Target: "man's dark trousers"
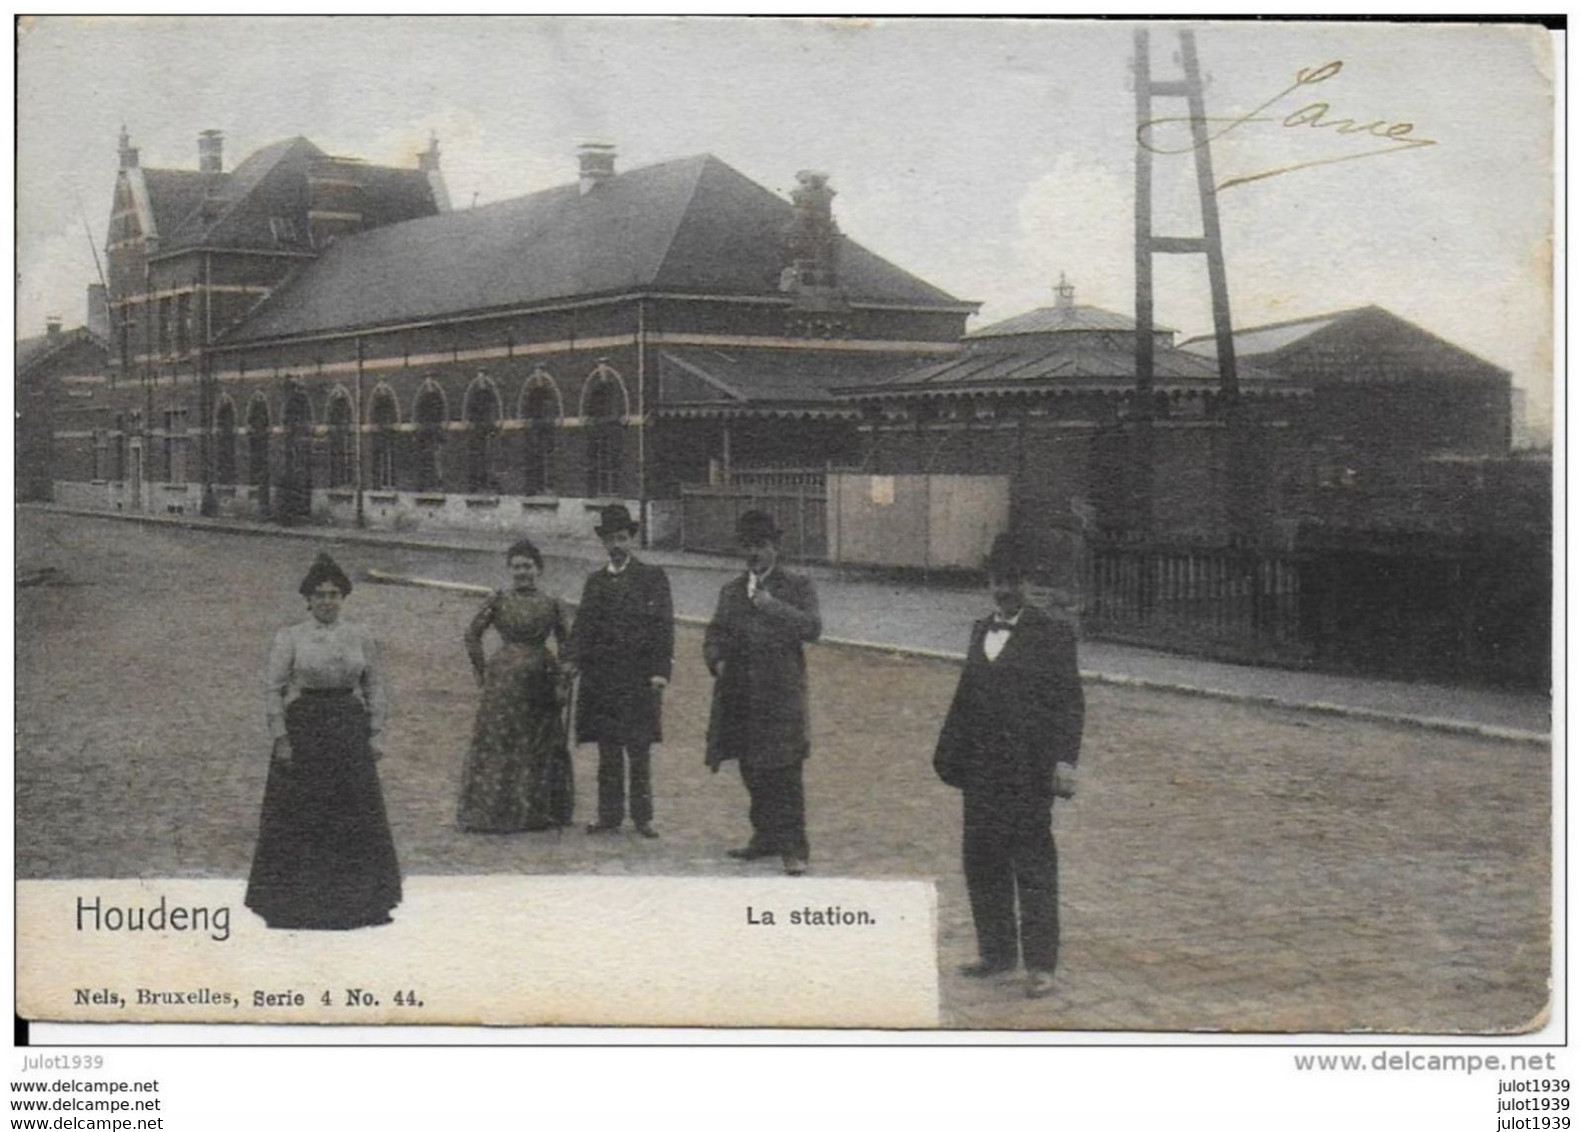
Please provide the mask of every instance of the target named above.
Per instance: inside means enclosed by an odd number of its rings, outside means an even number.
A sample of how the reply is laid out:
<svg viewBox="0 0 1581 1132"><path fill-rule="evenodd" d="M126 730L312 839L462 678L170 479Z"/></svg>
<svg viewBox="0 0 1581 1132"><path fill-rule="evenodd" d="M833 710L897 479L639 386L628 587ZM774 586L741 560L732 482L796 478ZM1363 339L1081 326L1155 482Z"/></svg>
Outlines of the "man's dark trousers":
<svg viewBox="0 0 1581 1132"><path fill-rule="evenodd" d="M742 761L739 768L749 794L749 816L753 831L751 845L752 849L780 854L805 861L811 859L805 828L805 809L803 779L803 763L799 761L781 766L754 769L748 761Z"/></svg>
<svg viewBox="0 0 1581 1132"><path fill-rule="evenodd" d="M1019 897L1019 934L1021 958L1028 969L1052 971L1056 963L1059 930L1057 856L1051 828L1052 802L994 791L965 790L963 798L963 866L977 934L981 961L991 966L1014 967L1017 959L1017 902Z"/></svg>
<svg viewBox="0 0 1581 1132"><path fill-rule="evenodd" d="M624 745L600 741L598 745L599 756L598 773L598 805L599 825L618 826L624 821L626 806L626 782L628 766L630 779L630 816L637 825L648 825L653 821L650 745Z"/></svg>

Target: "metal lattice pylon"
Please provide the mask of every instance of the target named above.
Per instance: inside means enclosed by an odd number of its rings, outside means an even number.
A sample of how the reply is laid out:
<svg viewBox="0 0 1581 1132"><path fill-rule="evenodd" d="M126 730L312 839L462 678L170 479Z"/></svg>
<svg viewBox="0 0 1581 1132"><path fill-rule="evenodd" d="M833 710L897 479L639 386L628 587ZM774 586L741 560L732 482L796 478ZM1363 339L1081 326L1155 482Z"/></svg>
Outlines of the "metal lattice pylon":
<svg viewBox="0 0 1581 1132"><path fill-rule="evenodd" d="M1135 30L1134 82L1137 120L1135 223L1136 388L1140 411L1150 413L1154 374L1153 255L1158 254L1202 254L1206 256L1216 339L1221 394L1232 403L1238 392L1227 283L1207 121L1194 35L1190 30L1180 30L1180 58L1184 76L1181 80L1153 81L1148 30L1144 27ZM1185 98L1193 145L1202 222L1201 237L1159 236L1153 232L1152 199L1152 168L1154 151L1143 139L1154 119L1153 104L1157 98Z"/></svg>

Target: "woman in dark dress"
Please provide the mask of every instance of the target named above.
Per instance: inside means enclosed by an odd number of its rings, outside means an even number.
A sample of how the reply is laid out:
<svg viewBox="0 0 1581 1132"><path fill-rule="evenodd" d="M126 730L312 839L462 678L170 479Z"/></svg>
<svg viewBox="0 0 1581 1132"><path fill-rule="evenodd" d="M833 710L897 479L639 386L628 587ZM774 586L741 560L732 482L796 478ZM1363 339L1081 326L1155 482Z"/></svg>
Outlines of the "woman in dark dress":
<svg viewBox="0 0 1581 1132"><path fill-rule="evenodd" d="M559 659L547 645L551 636L559 648L566 638L566 617L561 603L538 589L543 557L529 540L520 540L506 552L513 585L490 596L467 629L464 642L482 694L463 778L458 823L465 831L501 833L544 830L569 824L572 815L571 766L562 711L565 683ZM504 642L492 657L485 659L483 637L492 626Z"/></svg>
<svg viewBox="0 0 1581 1132"><path fill-rule="evenodd" d="M312 617L277 632L269 656L266 684L266 718L274 741L258 837L245 903L273 928L340 930L387 923L401 896L401 879L375 764L380 755L371 742L385 723L386 703L374 638L364 626L340 620L341 603L352 587L349 579L328 554L320 554L300 585Z"/></svg>

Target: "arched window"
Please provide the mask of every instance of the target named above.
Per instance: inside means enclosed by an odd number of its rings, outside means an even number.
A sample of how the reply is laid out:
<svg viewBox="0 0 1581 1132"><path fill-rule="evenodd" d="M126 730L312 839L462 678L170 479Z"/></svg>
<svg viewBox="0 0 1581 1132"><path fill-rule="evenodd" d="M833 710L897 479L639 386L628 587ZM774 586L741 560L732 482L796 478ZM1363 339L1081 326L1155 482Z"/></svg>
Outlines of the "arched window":
<svg viewBox="0 0 1581 1132"><path fill-rule="evenodd" d="M500 401L493 383L480 378L468 390L465 406L467 430L467 490L476 493L498 494L502 487L495 471L501 415Z"/></svg>
<svg viewBox="0 0 1581 1132"><path fill-rule="evenodd" d="M587 440L587 494L594 497L614 496L619 489L620 453L622 437L619 422L624 402L624 390L611 370L609 376L595 371L584 394L584 410L587 421L585 432Z"/></svg>
<svg viewBox="0 0 1581 1132"><path fill-rule="evenodd" d="M329 450L329 474L328 487L344 487L353 485L355 481L353 458L354 450L354 437L352 429L353 413L349 395L343 390L338 390L330 399L327 415Z"/></svg>
<svg viewBox="0 0 1581 1132"><path fill-rule="evenodd" d="M553 473L556 435L556 422L559 415L559 402L553 385L546 380L528 385L522 399L522 415L525 422L524 435L524 493L528 495L552 495L554 491L554 477Z"/></svg>
<svg viewBox="0 0 1581 1132"><path fill-rule="evenodd" d="M257 491L261 502L267 506L271 477L269 443L270 417L267 402L261 395L254 398L249 407L247 422L248 430L248 477L251 484Z"/></svg>
<svg viewBox="0 0 1581 1132"><path fill-rule="evenodd" d="M439 491L443 484L441 456L447 412L443 392L437 385L430 382L420 392L414 408L417 449L417 488L422 491Z"/></svg>
<svg viewBox="0 0 1581 1132"><path fill-rule="evenodd" d="M312 475L312 418L310 401L301 385L292 385L287 395L283 416L284 439L283 452L285 464L283 482L284 496L281 501L281 518L286 521L307 517L311 509Z"/></svg>
<svg viewBox="0 0 1581 1132"><path fill-rule="evenodd" d="M397 486L395 458L398 417L398 407L392 391L385 385L375 389L370 410L370 423L373 427L369 438L370 442L371 472L370 481L373 488L379 490L393 490Z"/></svg>
<svg viewBox="0 0 1581 1132"><path fill-rule="evenodd" d="M216 416L215 432L216 436L215 475L216 482L227 485L236 483L236 414L234 405L228 396L221 400Z"/></svg>

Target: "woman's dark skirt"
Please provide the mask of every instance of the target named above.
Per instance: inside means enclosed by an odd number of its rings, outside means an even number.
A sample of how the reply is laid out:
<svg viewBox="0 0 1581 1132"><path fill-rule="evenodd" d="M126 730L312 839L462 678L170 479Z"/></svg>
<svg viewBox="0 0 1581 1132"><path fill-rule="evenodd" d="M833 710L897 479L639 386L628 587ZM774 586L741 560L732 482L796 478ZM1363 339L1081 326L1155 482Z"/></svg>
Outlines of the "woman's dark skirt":
<svg viewBox="0 0 1581 1132"><path fill-rule="evenodd" d="M389 922L389 912L401 901L401 879L376 768L370 752L367 710L352 694L306 694L286 708L286 725L293 756L289 767L270 761L259 832L245 903L273 928L341 930Z"/></svg>

